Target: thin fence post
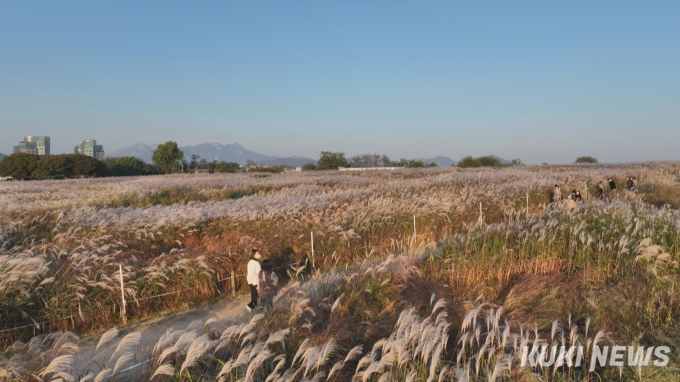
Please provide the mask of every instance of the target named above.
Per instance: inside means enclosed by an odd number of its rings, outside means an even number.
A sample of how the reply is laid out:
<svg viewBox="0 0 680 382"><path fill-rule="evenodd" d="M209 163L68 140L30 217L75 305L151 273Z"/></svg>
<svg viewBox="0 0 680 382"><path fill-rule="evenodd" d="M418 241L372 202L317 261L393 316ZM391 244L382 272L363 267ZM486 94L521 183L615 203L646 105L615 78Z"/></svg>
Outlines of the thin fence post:
<svg viewBox="0 0 680 382"><path fill-rule="evenodd" d="M311 234L311 250L312 264L312 268L315 269L315 263L314 246L314 236L312 231Z"/></svg>
<svg viewBox="0 0 680 382"><path fill-rule="evenodd" d="M120 281L121 287L122 307L122 312L123 323L127 325L126 308L126 303L124 293L124 285L122 269L122 264L119 263L119 267Z"/></svg>
<svg viewBox="0 0 680 382"><path fill-rule="evenodd" d="M235 274L233 270L231 270L231 282L232 296L235 296L236 294L236 289Z"/></svg>
<svg viewBox="0 0 680 382"><path fill-rule="evenodd" d="M417 240L416 223L416 215L413 215L413 226L414 234L413 232L414 238L414 247L415 245Z"/></svg>
<svg viewBox="0 0 680 382"><path fill-rule="evenodd" d="M529 212L529 193L527 190L526 195L526 214L528 218Z"/></svg>
<svg viewBox="0 0 680 382"><path fill-rule="evenodd" d="M480 223L480 227L483 226L483 214L482 207L482 203L481 201L479 205L480 217L479 216Z"/></svg>

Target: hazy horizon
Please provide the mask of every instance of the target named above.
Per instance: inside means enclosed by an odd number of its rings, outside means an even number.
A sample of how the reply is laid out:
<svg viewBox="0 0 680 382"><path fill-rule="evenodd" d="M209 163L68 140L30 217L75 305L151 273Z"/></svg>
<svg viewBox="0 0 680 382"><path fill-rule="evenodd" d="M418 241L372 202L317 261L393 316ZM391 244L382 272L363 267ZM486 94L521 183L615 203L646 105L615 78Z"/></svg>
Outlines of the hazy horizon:
<svg viewBox="0 0 680 382"><path fill-rule="evenodd" d="M508 159L520 158L526 163L572 163L577 156L591 155L606 163L680 159L676 148L680 141L680 86L680 24L676 22L680 2L533 3L449 4L399 1L362 3L237 3L189 4L169 1L152 5L122 1L114 3L4 2L0 9L0 152L8 155L24 135L50 135L53 153L70 153L82 139L95 138L109 153L138 143L155 144L173 140L183 147L207 142L238 143L257 153L282 157L297 155L316 159L322 150L345 152L348 156L364 153L381 153L395 159L495 155Z"/></svg>

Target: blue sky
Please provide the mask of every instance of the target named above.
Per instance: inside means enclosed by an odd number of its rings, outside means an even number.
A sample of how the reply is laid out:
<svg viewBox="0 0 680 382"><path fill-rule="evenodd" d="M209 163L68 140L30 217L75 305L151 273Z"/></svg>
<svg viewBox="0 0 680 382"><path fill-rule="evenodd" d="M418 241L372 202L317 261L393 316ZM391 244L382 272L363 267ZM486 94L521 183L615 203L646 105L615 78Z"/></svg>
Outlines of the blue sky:
<svg viewBox="0 0 680 382"><path fill-rule="evenodd" d="M344 151L349 155L368 152L384 153L394 158L497 154L508 159L518 157L529 163L566 163L581 155L592 155L605 162L680 159L680 2L599 1L545 2L495 2L393 1L328 1L112 2L0 1L0 152L7 153L25 135L51 135L53 153L70 152L81 139L96 138L108 152L140 142L157 143L172 139L183 145L217 141L221 143L237 142L254 151L277 156L298 155L317 157L320 150Z"/></svg>

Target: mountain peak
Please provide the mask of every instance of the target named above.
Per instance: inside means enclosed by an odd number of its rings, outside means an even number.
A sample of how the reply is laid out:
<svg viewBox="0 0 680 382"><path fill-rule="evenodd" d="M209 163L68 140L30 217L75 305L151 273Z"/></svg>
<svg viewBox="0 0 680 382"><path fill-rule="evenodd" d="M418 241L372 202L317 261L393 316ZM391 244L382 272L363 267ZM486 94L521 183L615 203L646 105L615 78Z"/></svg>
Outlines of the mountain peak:
<svg viewBox="0 0 680 382"><path fill-rule="evenodd" d="M437 164L438 167L448 167L455 163L455 161L448 157L442 156L438 156L429 159L425 158L420 158L414 159L421 161L426 164L433 163Z"/></svg>
<svg viewBox="0 0 680 382"><path fill-rule="evenodd" d="M179 147L184 153L184 157L188 160L194 155L198 155L202 159L211 162L215 160L219 161L234 162L241 164L248 160L251 160L263 165L283 165L299 167L308 162L317 162L309 158L299 156L282 158L262 154L251 151L245 148L238 143L226 144L224 145L217 142L207 142L192 146L188 145ZM133 156L139 158L147 162L151 162L151 158L155 149L159 145L147 145L144 143L140 143L109 153L110 157Z"/></svg>
<svg viewBox="0 0 680 382"><path fill-rule="evenodd" d="M195 145L188 145L179 147L184 153L185 158L191 158L192 155L198 155L202 158L210 162L214 160L230 162L242 163L248 160L252 160L256 162L278 159L277 157L257 153L246 149L238 143L229 144L223 145L217 142L208 142ZM155 149L159 145L148 145L144 143L139 143L129 147L114 151L108 155L112 157L127 156L133 156L141 159L147 162L151 162L151 158Z"/></svg>

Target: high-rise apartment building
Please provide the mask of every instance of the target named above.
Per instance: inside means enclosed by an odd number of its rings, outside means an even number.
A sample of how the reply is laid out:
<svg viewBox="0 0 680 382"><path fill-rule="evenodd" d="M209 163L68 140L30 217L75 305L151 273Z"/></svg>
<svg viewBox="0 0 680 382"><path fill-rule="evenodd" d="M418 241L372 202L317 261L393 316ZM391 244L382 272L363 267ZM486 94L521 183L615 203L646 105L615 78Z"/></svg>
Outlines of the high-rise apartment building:
<svg viewBox="0 0 680 382"><path fill-rule="evenodd" d="M23 141L20 142L18 146L13 146L13 153L24 153L36 155L50 155L50 137L44 136L25 136Z"/></svg>
<svg viewBox="0 0 680 382"><path fill-rule="evenodd" d="M102 145L97 145L96 140L92 139L87 139L82 141L80 145L76 146L74 149L74 154L80 154L89 156L99 160L105 160L105 153Z"/></svg>

